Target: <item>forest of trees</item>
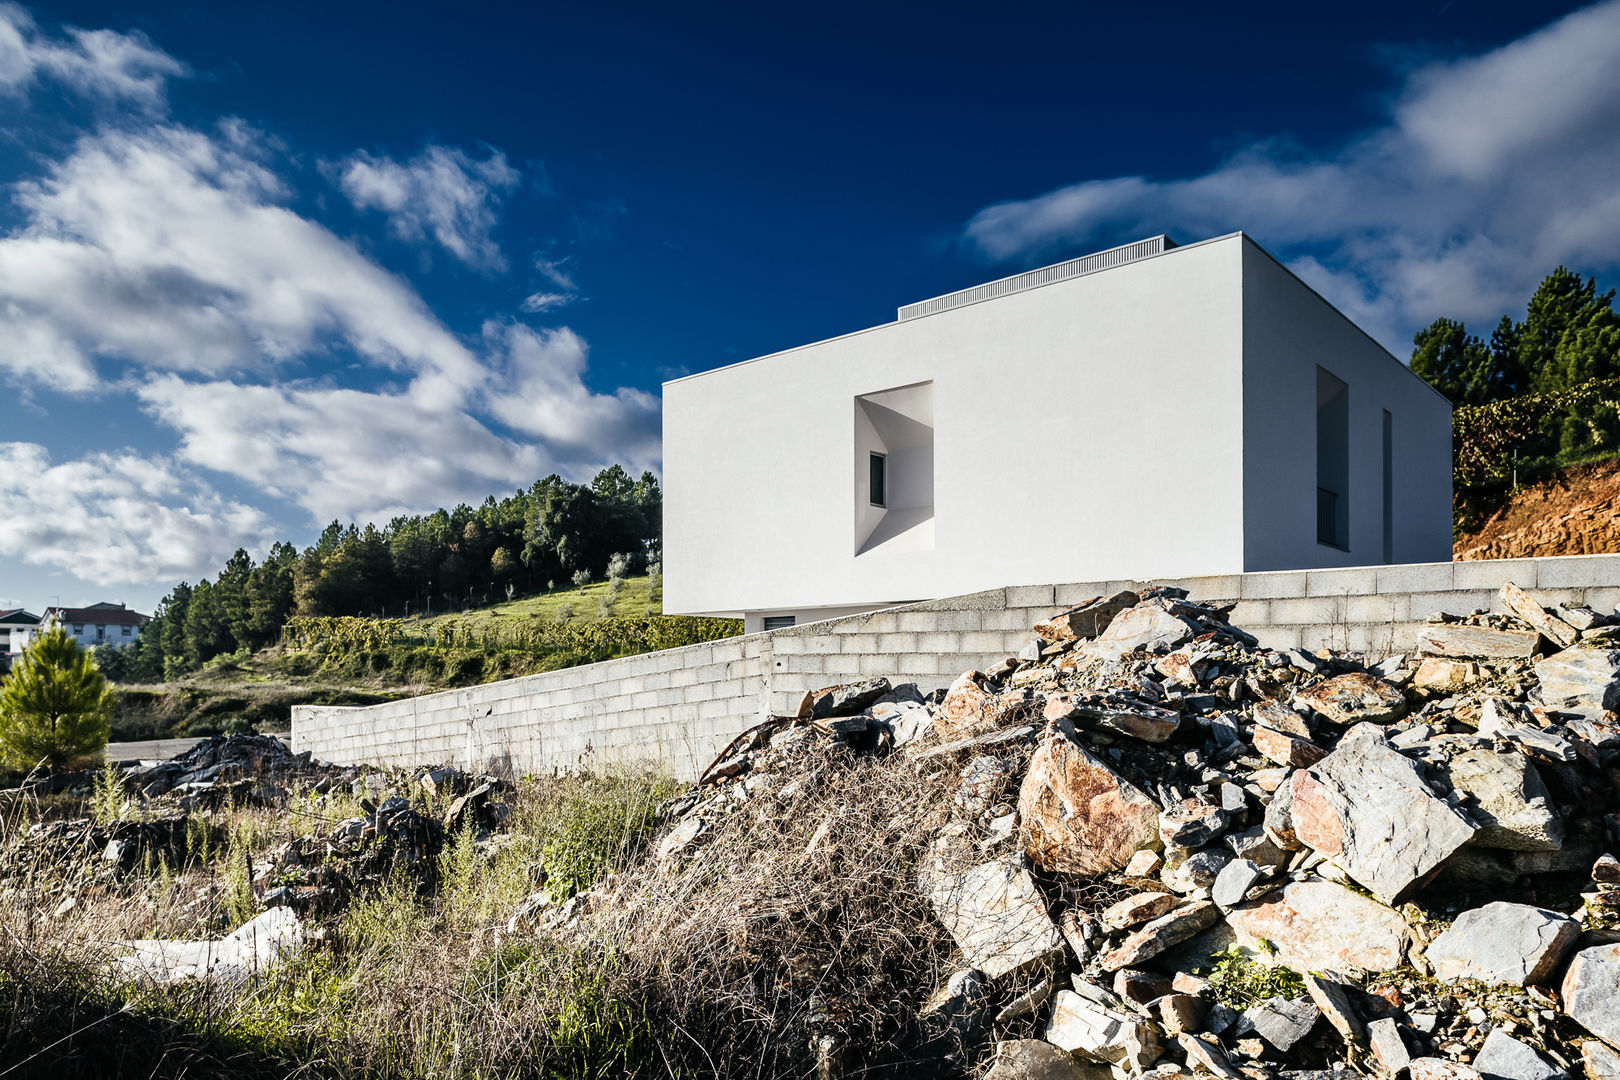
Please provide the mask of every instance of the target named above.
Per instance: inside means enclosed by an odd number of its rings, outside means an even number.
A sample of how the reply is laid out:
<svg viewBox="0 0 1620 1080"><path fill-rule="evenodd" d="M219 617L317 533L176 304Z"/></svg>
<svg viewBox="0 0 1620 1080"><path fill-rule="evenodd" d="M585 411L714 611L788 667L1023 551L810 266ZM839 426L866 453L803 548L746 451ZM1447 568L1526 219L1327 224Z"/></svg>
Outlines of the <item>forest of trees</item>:
<svg viewBox="0 0 1620 1080"><path fill-rule="evenodd" d="M1601 380L1620 378L1620 315L1612 307L1616 291L1598 292L1596 281L1560 267L1546 277L1530 298L1523 322L1503 315L1488 340L1469 333L1463 322L1441 317L1416 335L1410 367L1457 406L1481 405L1529 394L1553 395ZM1540 456L1562 463L1620 450L1620 411L1613 400L1585 400L1550 417L1537 439L1524 449L1527 456Z"/></svg>
<svg viewBox="0 0 1620 1080"><path fill-rule="evenodd" d="M589 485L572 484L553 474L507 499L391 520L386 527L329 524L314 544L300 551L288 543L277 543L260 564L240 548L213 579L175 585L135 642L114 659L114 677L124 681L156 681L181 675L223 654L262 648L278 641L285 621L295 615L383 615L395 617L483 605L510 595L525 595L590 577L601 578L614 554L627 555L634 571L657 559L661 537L661 489L652 473L634 479L618 464L601 471Z"/></svg>

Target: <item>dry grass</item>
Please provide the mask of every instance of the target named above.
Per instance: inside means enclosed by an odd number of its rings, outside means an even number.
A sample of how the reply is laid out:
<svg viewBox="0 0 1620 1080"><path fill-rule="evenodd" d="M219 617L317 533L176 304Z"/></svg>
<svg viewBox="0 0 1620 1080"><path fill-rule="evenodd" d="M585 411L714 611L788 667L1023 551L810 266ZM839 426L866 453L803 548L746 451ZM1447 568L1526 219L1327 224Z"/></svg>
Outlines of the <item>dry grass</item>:
<svg viewBox="0 0 1620 1080"><path fill-rule="evenodd" d="M121 981L107 967L123 939L152 936L217 936L241 919L243 860L296 835L317 834L355 809L350 796L296 797L288 811L225 808L171 861L149 859L114 882L75 888L64 865L0 881L0 1077L153 1075L479 1077L810 1076L827 1052L853 1065L892 1068L904 1061L909 1017L950 971L951 941L928 912L917 869L947 813L955 768L922 775L905 762L809 748L788 784L734 805L681 861L661 867L647 849L654 807L675 789L658 776L570 777L523 782L511 798L513 825L492 845L459 835L440 854L431 892L401 872L324 924L324 941L239 991ZM543 871L558 897L584 887L579 918L555 930L512 935L503 924ZM5 811L3 843L13 846L42 808L17 804ZM60 917L52 913L70 888L78 904Z"/></svg>

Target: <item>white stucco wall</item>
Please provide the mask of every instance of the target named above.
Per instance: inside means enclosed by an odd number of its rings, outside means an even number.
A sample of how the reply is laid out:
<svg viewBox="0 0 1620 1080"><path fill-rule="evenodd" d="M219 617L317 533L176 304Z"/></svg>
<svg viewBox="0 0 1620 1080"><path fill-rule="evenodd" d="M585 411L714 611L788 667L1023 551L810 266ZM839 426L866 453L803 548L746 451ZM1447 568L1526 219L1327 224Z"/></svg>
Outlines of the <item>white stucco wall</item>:
<svg viewBox="0 0 1620 1080"><path fill-rule="evenodd" d="M1233 235L1089 275L837 338L664 384L665 610L672 613L808 612L820 609L886 604L1043 581L1231 573L1244 569L1242 414L1242 238ZM850 478L867 465L856 457L856 397L931 380L934 426L933 543L855 553L858 515Z"/></svg>
<svg viewBox="0 0 1620 1080"><path fill-rule="evenodd" d="M1253 242L1243 242L1243 484L1246 522L1243 567L1247 571L1445 561L1452 557L1450 403ZM1349 544L1344 550L1317 542L1316 369L1318 365L1349 386ZM1392 414L1392 559L1384 559L1383 410Z"/></svg>

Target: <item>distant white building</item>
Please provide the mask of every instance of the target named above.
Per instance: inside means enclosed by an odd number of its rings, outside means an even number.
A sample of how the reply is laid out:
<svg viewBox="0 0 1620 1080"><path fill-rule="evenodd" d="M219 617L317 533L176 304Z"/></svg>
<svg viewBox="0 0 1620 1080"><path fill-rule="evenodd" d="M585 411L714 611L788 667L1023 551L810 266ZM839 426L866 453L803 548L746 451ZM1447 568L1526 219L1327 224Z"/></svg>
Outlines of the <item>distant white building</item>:
<svg viewBox="0 0 1620 1080"><path fill-rule="evenodd" d="M903 307L895 322L664 383L664 608L669 613L742 615L748 630L1007 585L1442 560L1451 558L1451 408L1446 400L1248 237L1239 233L1184 246L1157 237Z"/></svg>
<svg viewBox="0 0 1620 1080"><path fill-rule="evenodd" d="M0 655L14 655L23 651L28 645L41 623L41 617L20 608L0 610Z"/></svg>
<svg viewBox="0 0 1620 1080"><path fill-rule="evenodd" d="M65 628L82 647L89 648L104 645L121 648L133 643L150 617L126 608L122 603L101 602L80 608L51 607L46 609L44 619L48 621L53 619Z"/></svg>

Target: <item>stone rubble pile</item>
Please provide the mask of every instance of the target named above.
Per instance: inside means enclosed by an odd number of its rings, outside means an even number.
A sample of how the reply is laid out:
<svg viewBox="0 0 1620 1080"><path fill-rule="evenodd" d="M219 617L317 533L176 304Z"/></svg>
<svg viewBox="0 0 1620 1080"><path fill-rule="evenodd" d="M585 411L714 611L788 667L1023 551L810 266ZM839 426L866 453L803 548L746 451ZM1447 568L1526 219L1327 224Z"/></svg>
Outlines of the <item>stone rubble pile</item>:
<svg viewBox="0 0 1620 1080"><path fill-rule="evenodd" d="M1501 612L1431 616L1413 657L1263 648L1217 609L1169 588L1096 599L1039 624L1025 649L988 671L968 671L934 695L878 678L808 694L794 717L774 717L739 737L674 804L654 858L687 859L740 803L805 782L794 765L811 742L904 756L919 770L950 770L961 783L919 881L959 948L961 968L918 1021L993 1049L992 1079L1205 1075L1252 1080L1344 1069L1414 1080L1620 1080L1620 652L1620 618L1569 604L1551 610L1511 583L1500 592Z"/></svg>
<svg viewBox="0 0 1620 1080"><path fill-rule="evenodd" d="M476 843L486 846L511 813L500 797L511 785L492 776L474 776L454 768L431 768L410 773L319 763L270 735L231 735L206 738L173 760L119 763L124 800L118 819L103 823L88 818L38 821L13 842L0 845L0 895L35 890L44 882L67 883L60 913L70 910L80 895L113 891L119 880L136 871L150 873L160 864L176 872L230 846L226 819L234 808L268 807L314 823L311 835L245 854L254 899L263 910L286 907L307 915L341 910L356 893L377 887L399 868L426 889L437 879L439 854L450 835L470 828ZM216 880L198 890L188 907L202 914L214 909L228 884ZM74 787L53 786L51 790L94 789L98 774L77 773ZM0 793L16 797L32 788Z"/></svg>

